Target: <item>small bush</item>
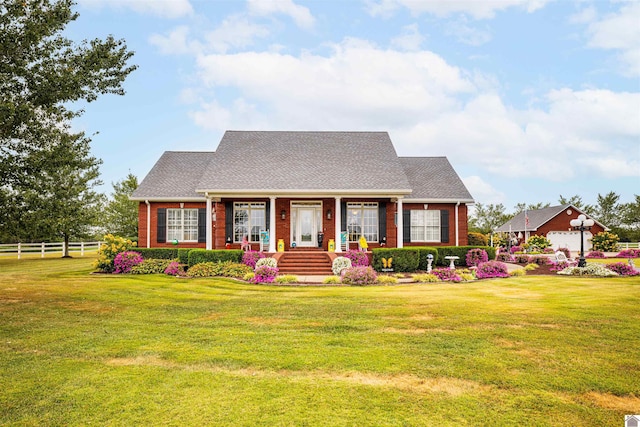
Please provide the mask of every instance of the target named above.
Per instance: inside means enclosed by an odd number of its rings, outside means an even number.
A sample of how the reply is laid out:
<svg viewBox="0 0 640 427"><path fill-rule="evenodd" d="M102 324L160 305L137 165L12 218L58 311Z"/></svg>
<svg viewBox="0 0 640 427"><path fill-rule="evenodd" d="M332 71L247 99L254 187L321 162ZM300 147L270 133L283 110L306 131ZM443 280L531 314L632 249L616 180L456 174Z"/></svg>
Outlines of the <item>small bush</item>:
<svg viewBox="0 0 640 427"><path fill-rule="evenodd" d="M364 266L369 266L369 260L367 255L365 252L358 250L348 250L345 255L345 257L351 260L351 264L353 267Z"/></svg>
<svg viewBox="0 0 640 427"><path fill-rule="evenodd" d="M461 277L462 281L466 281L465 282L476 280L476 277L471 273L460 273L459 276Z"/></svg>
<svg viewBox="0 0 640 427"><path fill-rule="evenodd" d="M441 281L455 282L457 283L462 281L462 279L456 271L452 269L446 268L441 268L437 269L433 269L431 274L435 275Z"/></svg>
<svg viewBox="0 0 640 427"><path fill-rule="evenodd" d="M498 261L490 261L479 265L476 271L476 275L478 279L494 278L509 277L508 270L506 264Z"/></svg>
<svg viewBox="0 0 640 427"><path fill-rule="evenodd" d="M503 253L499 253L496 257L496 261L505 262L511 262L511 263L515 262L515 260L514 256L508 253L504 252Z"/></svg>
<svg viewBox="0 0 640 427"><path fill-rule="evenodd" d="M243 276L243 280L249 282L253 282L255 275L253 271L248 273Z"/></svg>
<svg viewBox="0 0 640 427"><path fill-rule="evenodd" d="M475 232L469 232L468 235L468 244L471 246L487 246L488 242L488 240L487 236L481 233Z"/></svg>
<svg viewBox="0 0 640 427"><path fill-rule="evenodd" d="M528 248L530 248L537 247L538 249L543 250L546 248L551 246L551 242L544 236L540 235L534 235L528 238L527 241Z"/></svg>
<svg viewBox="0 0 640 427"><path fill-rule="evenodd" d="M192 266L187 270L187 276L195 278L196 277L212 277L219 276L222 270L222 263L215 262L206 262L202 263L199 263Z"/></svg>
<svg viewBox="0 0 640 427"><path fill-rule="evenodd" d="M243 251L239 250L217 250L195 249L191 249L188 254L188 263L190 267L196 264L207 262L214 262L212 263L229 261L237 263L240 263L242 259Z"/></svg>
<svg viewBox="0 0 640 427"><path fill-rule="evenodd" d="M619 236L615 234L607 231L605 231L598 233L592 237L591 241L593 246L593 250L597 250L605 252L616 252L618 249Z"/></svg>
<svg viewBox="0 0 640 427"><path fill-rule="evenodd" d="M537 264L539 266L544 265L548 265L551 263L551 259L549 257L541 255L537 255L535 256L531 256L529 262Z"/></svg>
<svg viewBox="0 0 640 427"><path fill-rule="evenodd" d="M598 250L594 251L591 251L585 255L585 258L594 259L602 259L606 257L602 251L596 251Z"/></svg>
<svg viewBox="0 0 640 427"><path fill-rule="evenodd" d="M376 273L372 267L362 267L353 267L343 270L341 274L342 278L342 283L345 284L355 286L363 286L375 284L377 281L377 277Z"/></svg>
<svg viewBox="0 0 640 427"><path fill-rule="evenodd" d="M257 251L248 251L243 253L242 262L243 263L248 266L252 269L254 269L258 260L265 257L264 253Z"/></svg>
<svg viewBox="0 0 640 427"><path fill-rule="evenodd" d="M514 257L516 263L521 264L528 264L530 261L531 263L531 258L529 255L523 254L515 254Z"/></svg>
<svg viewBox="0 0 640 427"><path fill-rule="evenodd" d="M509 273L511 277L521 276L525 276L528 270L525 268L523 269L518 269L514 270Z"/></svg>
<svg viewBox="0 0 640 427"><path fill-rule="evenodd" d="M114 273L118 274L125 273L130 273L133 266L135 266L143 262L143 259L140 253L132 251L120 252L122 253L117 254L114 260Z"/></svg>
<svg viewBox="0 0 640 427"><path fill-rule="evenodd" d="M246 274L252 272L252 268L242 263L237 263L229 261L222 263L220 275L226 277L234 278L239 279L243 278Z"/></svg>
<svg viewBox="0 0 640 427"><path fill-rule="evenodd" d="M343 272L342 271L346 269L351 268L351 260L345 257L338 257L333 260L332 267L332 271L335 275L339 275Z"/></svg>
<svg viewBox="0 0 640 427"><path fill-rule="evenodd" d="M420 283L428 283L439 282L440 280L437 275L431 274L415 274L411 276L414 281Z"/></svg>
<svg viewBox="0 0 640 427"><path fill-rule="evenodd" d="M470 267L477 266L481 263L488 261L488 256L486 251L482 249L476 248L468 251L466 255L466 265Z"/></svg>
<svg viewBox="0 0 640 427"><path fill-rule="evenodd" d="M512 253L510 254L515 254L517 252L522 252L523 248L521 246L515 245L516 246L511 246L510 252Z"/></svg>
<svg viewBox="0 0 640 427"><path fill-rule="evenodd" d="M414 272L418 269L420 262L420 250L412 248L377 248L372 250L373 256L373 268L377 271L382 271L385 267L383 260L392 260L392 266L387 268L392 268L394 272Z"/></svg>
<svg viewBox="0 0 640 427"><path fill-rule="evenodd" d="M277 277L276 278L276 282L282 284L298 283L298 277L294 275L282 275Z"/></svg>
<svg viewBox="0 0 640 427"><path fill-rule="evenodd" d="M269 257L264 257L266 258L261 258L257 260L256 264L256 268L263 266L267 266L269 267L276 268L277 266L277 262L275 258Z"/></svg>
<svg viewBox="0 0 640 427"><path fill-rule="evenodd" d="M170 261L166 268L165 267L164 274L165 274L173 276L184 276L185 274L183 266L177 261Z"/></svg>
<svg viewBox="0 0 640 427"><path fill-rule="evenodd" d="M396 284L398 283L398 279L396 277L388 275L379 275L377 278L377 283L382 284Z"/></svg>
<svg viewBox="0 0 640 427"><path fill-rule="evenodd" d="M606 266L608 269L622 276L635 276L640 275L640 272L636 270L633 266L623 262L617 262L619 263L607 264Z"/></svg>
<svg viewBox="0 0 640 427"><path fill-rule="evenodd" d="M535 270L540 267L539 266L537 263L529 263L531 264L527 264L524 268L525 271L531 271Z"/></svg>
<svg viewBox="0 0 640 427"><path fill-rule="evenodd" d="M252 281L254 283L260 284L261 283L273 283L279 271L277 267L273 267L268 265L261 265L257 266L254 272L254 277ZM267 259L266 257L262 259Z"/></svg>
<svg viewBox="0 0 640 427"><path fill-rule="evenodd" d="M636 258L640 257L640 249L635 249L631 248L629 249L625 249L619 252L616 256L616 257L623 258Z"/></svg>
<svg viewBox="0 0 640 427"><path fill-rule="evenodd" d="M166 269L172 261L171 260L157 259L145 259L143 262L131 268L131 274L160 274L164 273Z"/></svg>
<svg viewBox="0 0 640 427"><path fill-rule="evenodd" d="M110 234L108 234L103 237L104 242L100 247L98 251L98 258L93 262L93 267L100 271L108 273L112 273L115 268L113 263L115 258L119 253L127 251L136 246L136 244L130 240Z"/></svg>
<svg viewBox="0 0 640 427"><path fill-rule="evenodd" d="M336 276L328 276L323 280L323 284L340 284L341 282L340 277Z"/></svg>

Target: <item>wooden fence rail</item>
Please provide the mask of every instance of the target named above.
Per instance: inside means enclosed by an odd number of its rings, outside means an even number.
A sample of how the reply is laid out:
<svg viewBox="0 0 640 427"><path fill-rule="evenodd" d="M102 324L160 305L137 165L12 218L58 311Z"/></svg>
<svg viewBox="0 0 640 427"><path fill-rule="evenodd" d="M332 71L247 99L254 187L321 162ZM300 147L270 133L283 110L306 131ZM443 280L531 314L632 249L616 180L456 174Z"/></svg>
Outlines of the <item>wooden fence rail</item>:
<svg viewBox="0 0 640 427"><path fill-rule="evenodd" d="M15 256L17 253L17 258L20 259L24 255L35 255L40 254L40 258L44 258L46 254L60 253L62 256L65 252L65 246L64 242L47 243L42 242L40 243L27 243L5 244L0 244L0 256ZM96 252L102 243L97 241L98 242L69 242L69 253L80 253L80 256L84 256L86 252Z"/></svg>

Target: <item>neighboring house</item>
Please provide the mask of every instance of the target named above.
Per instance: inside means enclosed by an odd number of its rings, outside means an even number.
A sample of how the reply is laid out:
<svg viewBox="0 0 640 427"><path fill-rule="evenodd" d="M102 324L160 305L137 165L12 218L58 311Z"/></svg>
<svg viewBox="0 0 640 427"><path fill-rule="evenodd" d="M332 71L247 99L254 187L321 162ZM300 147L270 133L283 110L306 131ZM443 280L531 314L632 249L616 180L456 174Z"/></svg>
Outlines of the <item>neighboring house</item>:
<svg viewBox="0 0 640 427"><path fill-rule="evenodd" d="M496 229L497 232L513 233L518 236L518 239L523 242L533 235L538 235L545 236L551 243L553 248L565 247L573 251L580 251L580 231L573 230L570 221L577 218L581 214L585 213L571 204L566 205L556 206L522 212L518 214L509 221ZM584 245L585 251L590 250L592 246L590 240L593 236L608 229L596 220L590 231L584 231Z"/></svg>
<svg viewBox="0 0 640 427"><path fill-rule="evenodd" d="M130 198L139 202L139 246L154 247L172 246L177 241L180 247L239 248L245 237L256 250L267 231L270 237L266 251L275 252L280 239L286 250L304 247L328 249L328 240L333 239L339 253L341 232L347 232L350 247L355 248L361 236L366 238L369 248L418 245L449 246L467 245L467 205L475 202L446 157L398 157L387 132L296 132L226 131L215 152L165 152Z"/></svg>

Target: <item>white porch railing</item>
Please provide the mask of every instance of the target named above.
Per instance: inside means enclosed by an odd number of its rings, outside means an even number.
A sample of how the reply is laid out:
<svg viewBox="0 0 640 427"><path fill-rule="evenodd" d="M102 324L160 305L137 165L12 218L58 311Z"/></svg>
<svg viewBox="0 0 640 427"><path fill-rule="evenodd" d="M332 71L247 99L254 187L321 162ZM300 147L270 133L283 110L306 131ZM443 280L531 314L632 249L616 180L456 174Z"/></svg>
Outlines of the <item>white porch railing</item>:
<svg viewBox="0 0 640 427"><path fill-rule="evenodd" d="M65 246L64 242L47 243L43 242L39 243L27 243L5 244L0 244L0 256L15 256L19 259L24 256L29 255L40 255L41 258L44 258L46 254L54 254L58 253L62 256L65 252ZM80 256L84 256L86 252L96 252L101 244L103 242L69 242L69 253L80 253Z"/></svg>

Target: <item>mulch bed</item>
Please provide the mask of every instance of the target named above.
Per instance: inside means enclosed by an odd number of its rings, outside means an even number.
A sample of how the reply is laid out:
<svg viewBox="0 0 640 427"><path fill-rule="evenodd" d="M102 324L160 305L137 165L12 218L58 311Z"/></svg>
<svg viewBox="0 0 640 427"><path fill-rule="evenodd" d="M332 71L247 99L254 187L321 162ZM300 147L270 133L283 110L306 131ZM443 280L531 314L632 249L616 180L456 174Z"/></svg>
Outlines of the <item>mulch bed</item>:
<svg viewBox="0 0 640 427"><path fill-rule="evenodd" d="M529 276L534 275L557 275L557 271L552 270L550 269L554 266L550 265L542 265L540 266L534 270L527 271L527 275ZM525 264L518 264L516 265L520 265L524 268Z"/></svg>

